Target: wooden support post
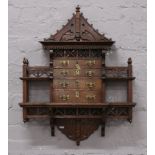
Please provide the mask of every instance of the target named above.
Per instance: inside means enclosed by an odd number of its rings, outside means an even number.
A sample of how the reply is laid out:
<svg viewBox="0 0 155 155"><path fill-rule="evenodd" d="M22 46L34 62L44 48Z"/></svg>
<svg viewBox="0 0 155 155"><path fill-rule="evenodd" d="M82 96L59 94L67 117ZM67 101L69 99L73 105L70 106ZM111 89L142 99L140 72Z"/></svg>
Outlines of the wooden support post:
<svg viewBox="0 0 155 155"><path fill-rule="evenodd" d="M53 89L53 57L54 53L53 50L50 50L50 65L49 63L50 67L50 76L52 79L50 82L50 89L49 87L50 91L50 101L52 104L53 96L53 91L52 93Z"/></svg>
<svg viewBox="0 0 155 155"><path fill-rule="evenodd" d="M133 99L132 92L132 80L128 80L127 87L127 102L131 104ZM128 58L128 77L132 77L132 59L130 58ZM129 115L128 120L131 124L132 120L132 108L129 108Z"/></svg>
<svg viewBox="0 0 155 155"><path fill-rule="evenodd" d="M105 81L106 80L102 79L102 89L101 93L102 91L101 97L102 95L102 101L104 105L106 101L106 91L104 90L106 90L105 86L106 88ZM105 71L105 53L106 52L102 51L102 78L104 78L106 74Z"/></svg>
<svg viewBox="0 0 155 155"><path fill-rule="evenodd" d="M51 132L51 136L55 136L55 122L53 121L55 121L53 117L51 117L50 120Z"/></svg>
<svg viewBox="0 0 155 155"><path fill-rule="evenodd" d="M101 131L101 136L104 137L105 135L105 120L102 120Z"/></svg>
<svg viewBox="0 0 155 155"><path fill-rule="evenodd" d="M105 118L104 109L102 109L102 113L101 128L101 136L105 136ZM103 95L102 100L103 104L107 103L106 102L106 86L105 81L106 80L102 79L102 97ZM102 77L103 79L106 75L105 64L105 53L106 52L102 51Z"/></svg>
<svg viewBox="0 0 155 155"><path fill-rule="evenodd" d="M52 79L50 82L50 89L49 87L50 91L50 103L52 103L53 97L53 54L54 54L53 50L50 50L50 76ZM50 120L51 132L51 136L55 136L55 121L53 112L53 108L51 108L50 115Z"/></svg>
<svg viewBox="0 0 155 155"><path fill-rule="evenodd" d="M23 103L27 103L29 100L29 84L27 80L23 80ZM29 63L27 59L25 57L23 60L23 77L28 77L28 65ZM29 119L27 117L27 108L23 107L23 121L24 123L28 121Z"/></svg>

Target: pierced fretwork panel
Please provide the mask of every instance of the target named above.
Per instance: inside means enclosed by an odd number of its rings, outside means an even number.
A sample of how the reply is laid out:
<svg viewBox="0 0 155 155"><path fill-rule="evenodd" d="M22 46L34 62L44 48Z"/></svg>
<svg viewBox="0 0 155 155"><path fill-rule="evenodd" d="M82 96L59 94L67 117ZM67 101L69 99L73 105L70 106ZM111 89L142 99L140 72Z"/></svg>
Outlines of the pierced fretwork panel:
<svg viewBox="0 0 155 155"><path fill-rule="evenodd" d="M79 115L85 115L89 116L87 115L91 116L102 115L104 111L102 108L54 108L53 111L53 113L51 114L56 115L61 115L59 116L68 115L76 115L74 116Z"/></svg>
<svg viewBox="0 0 155 155"><path fill-rule="evenodd" d="M103 50L96 50L98 49L90 50L84 49L76 50L72 49L74 50L68 50L70 49L66 50L57 49L59 50L54 50L54 57L101 57L101 51Z"/></svg>
<svg viewBox="0 0 155 155"><path fill-rule="evenodd" d="M127 107L111 107L107 109L106 114L108 116L116 116L114 117L121 116L128 116L129 114L129 108Z"/></svg>
<svg viewBox="0 0 155 155"><path fill-rule="evenodd" d="M107 77L111 77L109 78L114 77L118 77L116 78L121 77L119 78L123 77L127 77L128 75L127 74L128 68L126 67L106 67L105 70L105 76Z"/></svg>
<svg viewBox="0 0 155 155"><path fill-rule="evenodd" d="M28 73L29 77L34 77L38 78L43 77L50 77L51 75L50 68L47 66L39 66L37 67L28 67Z"/></svg>
<svg viewBox="0 0 155 155"><path fill-rule="evenodd" d="M49 115L49 108L41 107L32 107L27 109L28 113L28 115Z"/></svg>

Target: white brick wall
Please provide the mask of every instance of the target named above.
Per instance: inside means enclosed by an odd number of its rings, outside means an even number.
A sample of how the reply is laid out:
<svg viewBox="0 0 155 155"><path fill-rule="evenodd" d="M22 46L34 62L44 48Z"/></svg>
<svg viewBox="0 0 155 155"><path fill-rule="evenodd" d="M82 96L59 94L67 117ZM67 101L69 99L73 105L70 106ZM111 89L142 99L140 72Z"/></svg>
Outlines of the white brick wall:
<svg viewBox="0 0 155 155"><path fill-rule="evenodd" d="M80 0L9 0L9 154L12 155L88 155L142 155L146 154L146 71L146 0L86 0L88 1ZM63 134L56 130L56 137L51 137L50 134L49 122L31 122L24 124L22 121L22 111L18 104L22 98L22 83L19 79L22 69L22 61L23 57L27 57L29 60L31 65L44 65L48 64L48 56L43 51L41 46L38 41L48 37L56 32L56 30L61 28L61 26L67 22L67 19L71 17L77 4L81 5L81 10L90 23L102 33L116 41L116 51L107 58L107 65L127 65L127 58L132 56L134 69L133 70L136 79L133 86L134 92L134 100L137 104L133 114L133 121L132 125L127 122L113 122L107 124L105 137L100 137L100 130L98 130L88 139L82 142L81 143L80 147L77 147L74 142L67 139Z"/></svg>

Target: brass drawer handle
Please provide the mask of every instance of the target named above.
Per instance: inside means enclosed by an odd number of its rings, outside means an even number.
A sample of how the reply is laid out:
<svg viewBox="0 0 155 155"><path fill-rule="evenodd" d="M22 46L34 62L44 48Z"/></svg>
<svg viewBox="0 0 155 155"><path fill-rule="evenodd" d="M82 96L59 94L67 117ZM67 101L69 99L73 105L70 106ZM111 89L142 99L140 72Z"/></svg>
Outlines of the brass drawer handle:
<svg viewBox="0 0 155 155"><path fill-rule="evenodd" d="M59 83L61 84L60 85L64 88L65 88L70 84L68 82L64 81Z"/></svg>
<svg viewBox="0 0 155 155"><path fill-rule="evenodd" d="M79 64L77 64L79 63L75 64L76 70L80 70L81 68Z"/></svg>
<svg viewBox="0 0 155 155"><path fill-rule="evenodd" d="M86 75L89 77L92 77L94 74L94 72L92 71L86 71Z"/></svg>
<svg viewBox="0 0 155 155"><path fill-rule="evenodd" d="M76 76L80 75L80 70L75 70L75 74Z"/></svg>
<svg viewBox="0 0 155 155"><path fill-rule="evenodd" d="M60 65L64 66L68 66L69 64L69 60L63 60L59 62L62 64Z"/></svg>
<svg viewBox="0 0 155 155"><path fill-rule="evenodd" d="M96 61L94 60L88 60L87 63L88 66L90 67L94 65L95 65Z"/></svg>
<svg viewBox="0 0 155 155"><path fill-rule="evenodd" d="M86 83L86 84L90 89L95 87L95 82L90 82Z"/></svg>
<svg viewBox="0 0 155 155"><path fill-rule="evenodd" d="M61 100L66 101L70 99L70 96L68 95L61 95L60 98Z"/></svg>
<svg viewBox="0 0 155 155"><path fill-rule="evenodd" d="M78 90L77 92L76 90L75 95L76 96L74 97L79 98L80 95Z"/></svg>
<svg viewBox="0 0 155 155"><path fill-rule="evenodd" d="M69 72L64 70L60 72L62 73L61 74L64 76L66 76L68 73Z"/></svg>
<svg viewBox="0 0 155 155"><path fill-rule="evenodd" d="M96 96L94 95L86 95L87 100L91 101L94 100L95 100Z"/></svg>
<svg viewBox="0 0 155 155"><path fill-rule="evenodd" d="M80 71L81 69L79 64L76 64L75 67L76 67L75 74L76 76L80 75Z"/></svg>

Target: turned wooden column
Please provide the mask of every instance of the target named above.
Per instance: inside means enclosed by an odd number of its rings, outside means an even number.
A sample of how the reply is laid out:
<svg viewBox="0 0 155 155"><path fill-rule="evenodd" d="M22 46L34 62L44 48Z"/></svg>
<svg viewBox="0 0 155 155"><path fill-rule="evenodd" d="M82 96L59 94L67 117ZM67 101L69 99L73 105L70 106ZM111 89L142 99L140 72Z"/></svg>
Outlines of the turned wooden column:
<svg viewBox="0 0 155 155"><path fill-rule="evenodd" d="M53 109L51 107L50 110L50 122L51 132L51 136L55 136L55 121L53 113Z"/></svg>
<svg viewBox="0 0 155 155"><path fill-rule="evenodd" d="M106 91L105 79L104 81L105 75L105 53L102 49L102 56L101 54L102 62L102 89L101 93L102 91L101 97L102 95L102 103L105 104L106 102L106 93L105 89ZM106 121L104 111L102 108L102 118L101 123L102 121L101 126L101 136L105 136L105 119Z"/></svg>
<svg viewBox="0 0 155 155"><path fill-rule="evenodd" d="M53 50L50 50L50 65L49 63L50 67L50 76L51 80L50 81L50 103L52 103L53 99L53 58L54 54ZM53 108L50 108L50 120L51 132L51 136L55 136L55 121L53 112Z"/></svg>
<svg viewBox="0 0 155 155"><path fill-rule="evenodd" d="M132 104L133 100L132 89L132 79L129 79L127 83L127 102L130 104ZM128 76L129 78L132 77L132 59L130 58L128 58ZM133 107L129 108L129 116L128 120L131 124L132 120L132 108Z"/></svg>
<svg viewBox="0 0 155 155"><path fill-rule="evenodd" d="M51 77L50 84L50 103L52 103L53 97L53 54L54 54L53 50L50 50L50 65L49 63L50 69L50 79Z"/></svg>
<svg viewBox="0 0 155 155"><path fill-rule="evenodd" d="M23 81L23 103L25 103L29 102L29 84L27 80L25 78ZM28 65L29 63L27 59L25 57L23 60L23 78L28 77ZM24 106L23 109L23 121L26 122L30 119L27 118L27 110Z"/></svg>

